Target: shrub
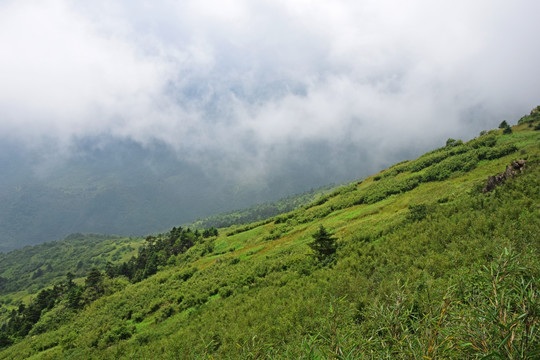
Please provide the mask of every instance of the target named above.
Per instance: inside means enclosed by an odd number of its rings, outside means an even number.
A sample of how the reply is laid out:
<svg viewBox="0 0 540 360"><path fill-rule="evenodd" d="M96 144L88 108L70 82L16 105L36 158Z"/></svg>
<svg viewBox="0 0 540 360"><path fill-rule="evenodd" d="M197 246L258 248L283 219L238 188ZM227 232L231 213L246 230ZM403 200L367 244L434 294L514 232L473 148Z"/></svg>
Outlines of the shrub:
<svg viewBox="0 0 540 360"><path fill-rule="evenodd" d="M532 110L529 115L526 115L521 118L518 122L518 125L522 125L523 124L528 123L529 125L534 122L540 120L540 106L538 106Z"/></svg>
<svg viewBox="0 0 540 360"><path fill-rule="evenodd" d="M197 269L194 267L190 267L175 275L176 278L183 281L187 281L189 279L196 273Z"/></svg>
<svg viewBox="0 0 540 360"><path fill-rule="evenodd" d="M423 220L427 215L427 206L424 204L413 204L408 206L409 212L410 213L406 216L408 220L413 222Z"/></svg>
<svg viewBox="0 0 540 360"><path fill-rule="evenodd" d="M408 168L411 172L417 172L422 170L434 164L438 163L451 156L464 153L469 151L471 149L467 146L464 146L461 142L461 145L455 145L451 148L444 151L437 152L428 154L421 157L415 161L410 164Z"/></svg>
<svg viewBox="0 0 540 360"><path fill-rule="evenodd" d="M230 286L226 286L221 288L220 288L218 292L219 296L223 298L226 298L232 295L234 291Z"/></svg>
<svg viewBox="0 0 540 360"><path fill-rule="evenodd" d="M162 308L158 313L155 319L155 323L158 323L165 320L175 314L176 310L174 306L170 305L167 306Z"/></svg>
<svg viewBox="0 0 540 360"><path fill-rule="evenodd" d="M105 333L102 339L103 345L107 346L116 343L121 340L125 340L131 338L134 331L134 327L128 327L123 324L117 327L116 327Z"/></svg>
<svg viewBox="0 0 540 360"><path fill-rule="evenodd" d="M13 343L11 339L6 333L2 332L0 332L0 349L4 347L10 346Z"/></svg>
<svg viewBox="0 0 540 360"><path fill-rule="evenodd" d="M456 140L452 138L448 138L450 139L447 139L446 144L447 147L454 146L454 145L456 142Z"/></svg>
<svg viewBox="0 0 540 360"><path fill-rule="evenodd" d="M448 178L453 174L458 171L462 171L466 172L472 169L476 166L478 159L477 154L466 153L446 159L440 163L429 168L428 168L424 174L424 181L439 181L444 180Z"/></svg>
<svg viewBox="0 0 540 360"><path fill-rule="evenodd" d="M475 151L477 156L481 160L485 159L489 160L499 158L509 154L513 152L517 151L517 147L512 144L506 144L492 148L480 148Z"/></svg>
<svg viewBox="0 0 540 360"><path fill-rule="evenodd" d="M484 135L477 138L473 139L468 142L467 141L467 145L475 149L483 147L493 147L496 143L496 137L492 134L488 135Z"/></svg>

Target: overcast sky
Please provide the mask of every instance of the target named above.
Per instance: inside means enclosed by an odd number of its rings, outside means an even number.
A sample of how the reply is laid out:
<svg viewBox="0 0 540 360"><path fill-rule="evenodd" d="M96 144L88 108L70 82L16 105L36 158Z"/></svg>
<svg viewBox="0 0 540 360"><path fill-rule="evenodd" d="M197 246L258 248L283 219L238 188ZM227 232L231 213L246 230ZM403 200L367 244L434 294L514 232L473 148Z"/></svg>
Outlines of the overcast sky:
<svg viewBox="0 0 540 360"><path fill-rule="evenodd" d="M318 162L310 154L317 145L334 154L319 171L333 171L359 165L350 159L362 159L369 171L390 163L402 155L442 145L447 137L473 137L481 130L495 127L505 118L511 123L540 103L540 20L540 4L537 0L365 1L254 0L102 1L0 0L0 134L36 147L53 143L58 149L70 149L79 138L103 136L133 140L146 145L158 142L171 147L182 159L213 168L220 166L250 173L256 178L278 168L281 161Z"/></svg>

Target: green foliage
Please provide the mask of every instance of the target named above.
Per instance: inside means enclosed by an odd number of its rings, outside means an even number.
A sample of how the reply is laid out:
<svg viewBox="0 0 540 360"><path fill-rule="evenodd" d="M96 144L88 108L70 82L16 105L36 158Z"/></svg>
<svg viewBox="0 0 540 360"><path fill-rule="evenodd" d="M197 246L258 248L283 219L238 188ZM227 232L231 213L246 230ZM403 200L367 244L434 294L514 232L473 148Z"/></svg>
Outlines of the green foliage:
<svg viewBox="0 0 540 360"><path fill-rule="evenodd" d="M499 129L503 129L503 134L507 135L512 133L512 130L508 123L505 121L504 121L499 125Z"/></svg>
<svg viewBox="0 0 540 360"><path fill-rule="evenodd" d="M533 109L529 115L524 116L518 121L518 125L529 124L531 124L535 122L540 121L540 106L537 106L537 107Z"/></svg>
<svg viewBox="0 0 540 360"><path fill-rule="evenodd" d="M491 148L480 148L475 151L476 155L481 160L485 159L490 160L499 158L507 155L517 151L518 149L515 144L508 143Z"/></svg>
<svg viewBox="0 0 540 360"><path fill-rule="evenodd" d="M417 172L423 169L432 165L440 162L445 159L454 155L461 154L470 151L468 147L461 145L462 146L451 147L450 149L432 153L428 155L425 155L414 161L409 164L408 170L412 172Z"/></svg>
<svg viewBox="0 0 540 360"><path fill-rule="evenodd" d="M424 204L413 204L408 206L409 212L408 216L407 214L407 219L410 221L419 221L424 219L427 215L427 206Z"/></svg>
<svg viewBox="0 0 540 360"><path fill-rule="evenodd" d="M51 309L55 306L56 302L60 296L64 293L66 288L65 283L60 286L55 286L51 289L42 290L32 302L28 305L20 304L17 309L12 310L9 316L0 327L0 338L5 346L9 345L16 339L24 338L32 329L32 328L40 319L42 313Z"/></svg>
<svg viewBox="0 0 540 360"><path fill-rule="evenodd" d="M214 227L210 227L212 228L206 229L204 230L202 234L203 238L208 238L212 236L217 236L219 235L218 230Z"/></svg>
<svg viewBox="0 0 540 360"><path fill-rule="evenodd" d="M31 294L35 294L41 289L50 285L64 281L66 273L71 272L74 279L84 277L90 269L94 267L103 270L108 262L116 262L136 254L138 248L144 240L92 234L71 234L61 241L52 242L16 250L5 254L0 253L0 275L3 279L0 283L0 295L18 291L26 291ZM42 274L38 277L34 276L38 271Z"/></svg>
<svg viewBox="0 0 540 360"><path fill-rule="evenodd" d="M538 268L534 269L530 268L532 264L527 262L527 258L519 255L515 250L504 249L501 255L487 266L483 267L474 279L476 289L469 288L457 299L451 313L459 319L455 327L448 329L449 335L453 336L460 345L459 349L464 357L470 357L479 353L487 357L501 357L507 359L537 359L539 334L536 328L540 319L540 303L538 297Z"/></svg>
<svg viewBox="0 0 540 360"><path fill-rule="evenodd" d="M97 268L92 268L87 276L85 280L85 287L88 293L88 301L92 301L98 298L103 295L104 291L103 280L103 275Z"/></svg>
<svg viewBox="0 0 540 360"><path fill-rule="evenodd" d="M0 349L1 349L10 345L14 342L12 340L6 332L0 332Z"/></svg>
<svg viewBox="0 0 540 360"><path fill-rule="evenodd" d="M337 250L337 243L335 238L325 229L323 225L320 225L318 231L312 235L313 241L307 245L315 252L315 256L319 262L327 262L331 261L333 257Z"/></svg>
<svg viewBox="0 0 540 360"><path fill-rule="evenodd" d="M493 134L484 134L477 138L473 139L468 142L467 141L467 145L475 149L481 148L484 147L492 147L496 145L497 139L495 135Z"/></svg>
<svg viewBox="0 0 540 360"><path fill-rule="evenodd" d="M475 154L471 154L470 152L447 158L439 163L427 169L424 173L423 180L426 181L439 181L447 179L456 172L461 171L465 172L472 170L476 166L478 159Z"/></svg>
<svg viewBox="0 0 540 360"><path fill-rule="evenodd" d="M197 229L194 233L190 228L173 227L169 233L165 235L153 236L148 236L143 246L139 248L139 252L137 256L132 258L128 261L115 266L109 265L106 271L110 277L119 276L124 276L135 282L145 279L154 274L158 271L158 267L167 265L170 259L184 253L202 239L206 233L206 238L213 236L217 236L217 229L212 228L205 232L201 235ZM204 249L204 253L208 253L212 251L207 245L210 243L207 241Z"/></svg>
<svg viewBox="0 0 540 360"><path fill-rule="evenodd" d="M123 324L122 325L115 327L108 331L100 338L101 346L105 347L116 343L121 340L125 340L131 338L135 329L132 325L129 327Z"/></svg>

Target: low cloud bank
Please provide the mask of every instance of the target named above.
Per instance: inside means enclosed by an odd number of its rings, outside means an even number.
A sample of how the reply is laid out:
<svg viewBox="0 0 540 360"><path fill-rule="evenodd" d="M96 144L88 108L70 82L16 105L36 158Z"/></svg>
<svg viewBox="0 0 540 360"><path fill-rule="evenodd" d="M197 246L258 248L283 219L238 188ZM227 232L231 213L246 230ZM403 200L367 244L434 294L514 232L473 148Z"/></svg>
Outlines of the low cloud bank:
<svg viewBox="0 0 540 360"><path fill-rule="evenodd" d="M366 174L405 155L415 155L431 147L443 144L447 137L471 137L483 129L495 127L502 119L514 120L540 102L540 48L535 44L540 25L536 18L540 5L535 1L457 1L444 5L419 0L400 5L390 1L293 1L190 1L151 4L141 1L99 1L94 2L42 1L2 1L0 12L0 133L31 148L69 155L80 139L105 137L135 141L149 147L156 143L165 144L183 160L192 162L208 172L249 182L270 176L284 166L306 168L316 172L333 172L345 179ZM315 149L326 149L323 158Z"/></svg>

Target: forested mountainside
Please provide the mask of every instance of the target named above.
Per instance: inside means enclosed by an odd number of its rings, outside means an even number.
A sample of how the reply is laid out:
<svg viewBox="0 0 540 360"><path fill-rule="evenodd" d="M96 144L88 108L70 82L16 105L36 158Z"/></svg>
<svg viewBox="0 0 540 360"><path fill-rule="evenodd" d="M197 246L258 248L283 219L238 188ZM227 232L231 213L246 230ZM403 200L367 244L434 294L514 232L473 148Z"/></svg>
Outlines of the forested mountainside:
<svg viewBox="0 0 540 360"><path fill-rule="evenodd" d="M0 295L23 292L27 295L33 294L45 287L65 279L67 273L71 272L75 278L84 278L88 272L94 267L104 270L107 264L126 260L137 254L137 250L144 240L140 238L123 238L116 236L93 234L71 234L61 241L51 242L33 246L29 246L4 254L0 253ZM6 297L4 301L12 301L12 297Z"/></svg>
<svg viewBox="0 0 540 360"><path fill-rule="evenodd" d="M537 108L512 128L506 123L467 142L449 139L445 145L414 160L401 162L369 178L344 186L294 211L260 222L201 231L176 226L165 234L148 236L134 257L115 260L104 271L94 268L77 282L68 276L21 304L3 304L10 310L0 328L0 359L23 359L214 358L302 358L306 359L329 358L351 359L440 358L473 359L487 358L534 359L540 357L538 284L540 267L540 114Z"/></svg>

